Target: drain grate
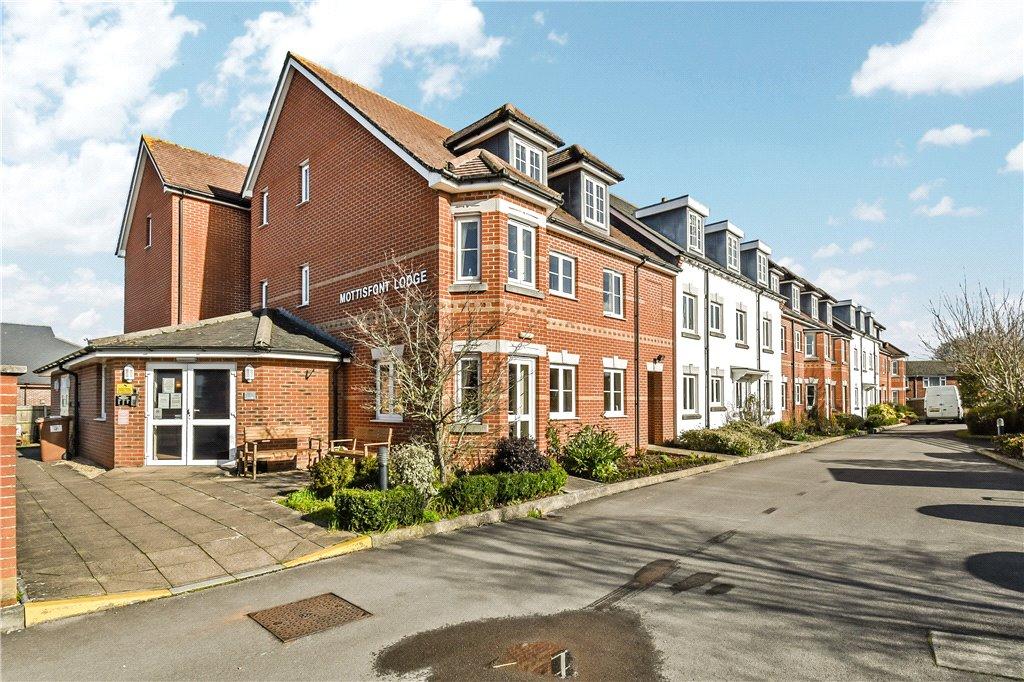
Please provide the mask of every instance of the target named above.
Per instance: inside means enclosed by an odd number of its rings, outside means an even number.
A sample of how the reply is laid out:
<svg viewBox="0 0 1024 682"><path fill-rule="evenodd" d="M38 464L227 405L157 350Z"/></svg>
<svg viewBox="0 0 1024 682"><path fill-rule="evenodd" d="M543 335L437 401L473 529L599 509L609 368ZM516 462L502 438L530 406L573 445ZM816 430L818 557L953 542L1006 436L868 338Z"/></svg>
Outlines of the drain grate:
<svg viewBox="0 0 1024 682"><path fill-rule="evenodd" d="M317 596L250 613L250 617L283 642L289 642L299 638L371 616L372 614L332 593L326 593Z"/></svg>

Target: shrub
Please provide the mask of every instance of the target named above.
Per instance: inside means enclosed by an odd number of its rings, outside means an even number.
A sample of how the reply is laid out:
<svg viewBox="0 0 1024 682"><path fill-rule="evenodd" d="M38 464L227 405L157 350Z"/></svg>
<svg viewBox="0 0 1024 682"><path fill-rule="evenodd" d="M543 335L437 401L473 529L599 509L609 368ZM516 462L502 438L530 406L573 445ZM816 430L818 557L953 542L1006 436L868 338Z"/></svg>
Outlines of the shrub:
<svg viewBox="0 0 1024 682"><path fill-rule="evenodd" d="M418 443L406 443L393 449L389 457L389 483L397 487L407 485L415 489L426 498L432 497L436 493L434 486L436 475L434 464L434 454L428 446Z"/></svg>
<svg viewBox="0 0 1024 682"><path fill-rule="evenodd" d="M839 427L848 432L864 430L866 425L866 420L858 414L839 413L835 415L835 419Z"/></svg>
<svg viewBox="0 0 1024 682"><path fill-rule="evenodd" d="M498 477L490 474L471 474L458 477L442 489L440 494L447 509L453 513L473 513L490 509L494 507L498 492Z"/></svg>
<svg viewBox="0 0 1024 682"><path fill-rule="evenodd" d="M802 420L795 421L789 420L784 420L770 424L768 428L785 440L800 440L806 437L808 424Z"/></svg>
<svg viewBox="0 0 1024 682"><path fill-rule="evenodd" d="M811 423L808 429L813 433L820 436L828 437L841 435L844 430L837 421L834 415L825 415L824 411L813 408L811 414Z"/></svg>
<svg viewBox="0 0 1024 682"><path fill-rule="evenodd" d="M495 476L497 480L497 491L495 499L496 504L501 505L514 503L533 499L554 494L560 491L567 481L568 475L564 469L556 462L548 461L548 470L540 472L528 472L500 473Z"/></svg>
<svg viewBox="0 0 1024 682"><path fill-rule="evenodd" d="M497 442L494 463L496 470L504 472L539 472L546 471L550 464L548 458L544 457L538 448L535 440L528 437L513 438L503 437Z"/></svg>
<svg viewBox="0 0 1024 682"><path fill-rule="evenodd" d="M282 505L295 510L303 514L304 519L331 529L337 528L337 521L333 501L329 499L320 499L308 488L303 488L292 492L283 499L279 501Z"/></svg>
<svg viewBox="0 0 1024 682"><path fill-rule="evenodd" d="M894 425L900 422L900 418L895 409L890 403L877 403L868 407L868 420L869 425L880 426Z"/></svg>
<svg viewBox="0 0 1024 682"><path fill-rule="evenodd" d="M321 499L331 499L338 492L350 484L355 476L356 468L352 461L346 458L327 456L319 459L310 469L311 481L310 488L315 495Z"/></svg>
<svg viewBox="0 0 1024 682"><path fill-rule="evenodd" d="M995 435L997 431L996 422L999 417L1004 418L1004 434L1021 433L1024 429L1024 412L1019 412L998 403L985 403L968 410L965 419L969 432L974 435Z"/></svg>
<svg viewBox="0 0 1024 682"><path fill-rule="evenodd" d="M775 433L765 426L746 420L736 420L728 423L721 428L726 430L745 434L755 441L758 452L765 452L777 449L781 446L781 438Z"/></svg>
<svg viewBox="0 0 1024 682"><path fill-rule="evenodd" d="M350 488L371 489L379 489L379 480L378 461L375 454L368 457L358 459L355 464L355 474L349 486Z"/></svg>
<svg viewBox="0 0 1024 682"><path fill-rule="evenodd" d="M993 437L993 443L994 449L1001 454L1012 458L1024 460L1024 435L1004 435Z"/></svg>
<svg viewBox="0 0 1024 682"><path fill-rule="evenodd" d="M426 504L424 496L410 486L394 487L386 491L375 490L343 489L334 498L339 527L354 532L378 532L400 527L418 524L423 520Z"/></svg>
<svg viewBox="0 0 1024 682"><path fill-rule="evenodd" d="M685 456L663 456L653 460L646 458L635 463L629 462L620 466L618 472L613 476L604 480L604 482L613 482L643 477L700 466L717 462L719 459L710 455L687 455Z"/></svg>
<svg viewBox="0 0 1024 682"><path fill-rule="evenodd" d="M625 455L627 447L618 443L616 434L609 430L588 425L579 430L560 447L562 462L568 473L598 480L613 476L618 471L616 462Z"/></svg>
<svg viewBox="0 0 1024 682"><path fill-rule="evenodd" d="M699 429L682 432L674 443L681 447L706 452L711 452L741 456L747 456L773 450L781 446L781 439L778 434L767 428L745 421L735 421L716 429Z"/></svg>

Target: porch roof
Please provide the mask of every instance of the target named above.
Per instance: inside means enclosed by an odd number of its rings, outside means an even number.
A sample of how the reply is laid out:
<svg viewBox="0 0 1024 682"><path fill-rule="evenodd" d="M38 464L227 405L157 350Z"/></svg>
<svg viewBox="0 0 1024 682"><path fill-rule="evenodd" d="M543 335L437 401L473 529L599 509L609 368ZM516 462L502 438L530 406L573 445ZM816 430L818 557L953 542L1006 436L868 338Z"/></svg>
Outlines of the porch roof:
<svg viewBox="0 0 1024 682"><path fill-rule="evenodd" d="M131 356L157 351L216 353L256 353L297 355L318 359L336 360L351 356L351 347L313 325L283 309L267 308L213 318L190 324L171 326L90 340L86 346L38 368L36 372L46 371L99 352L109 355L112 351Z"/></svg>

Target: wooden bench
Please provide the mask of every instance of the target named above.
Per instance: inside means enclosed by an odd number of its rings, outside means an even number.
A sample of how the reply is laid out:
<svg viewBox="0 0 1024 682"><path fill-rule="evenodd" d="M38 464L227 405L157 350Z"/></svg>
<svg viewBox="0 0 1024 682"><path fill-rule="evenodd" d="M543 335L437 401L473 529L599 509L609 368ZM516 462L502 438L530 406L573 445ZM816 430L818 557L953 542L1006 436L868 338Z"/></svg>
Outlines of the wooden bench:
<svg viewBox="0 0 1024 682"><path fill-rule="evenodd" d="M297 467L298 455L308 453L311 463L321 456L323 451L323 439L312 435L312 429L308 426L250 426L244 428L244 442L242 450L237 458L238 476L246 475L247 468L251 466L252 478L256 479L258 461L270 462L292 460ZM294 447L278 447L274 441L294 441ZM261 442L265 447L260 448Z"/></svg>
<svg viewBox="0 0 1024 682"><path fill-rule="evenodd" d="M383 446L390 447L392 439L392 429L381 427L356 427L353 432L353 438L333 439L329 441L328 455L339 457L348 457L356 459L375 456L377 448Z"/></svg>

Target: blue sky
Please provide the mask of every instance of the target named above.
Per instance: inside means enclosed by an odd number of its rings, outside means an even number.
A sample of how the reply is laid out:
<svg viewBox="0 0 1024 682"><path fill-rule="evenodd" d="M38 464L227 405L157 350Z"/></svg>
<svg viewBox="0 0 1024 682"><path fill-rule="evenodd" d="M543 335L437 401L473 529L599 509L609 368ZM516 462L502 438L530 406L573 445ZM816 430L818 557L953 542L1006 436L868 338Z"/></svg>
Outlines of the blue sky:
<svg viewBox="0 0 1024 682"><path fill-rule="evenodd" d="M892 341L920 356L919 336L929 328L926 304L964 281L1021 291L1024 252L1021 157L1023 108L1024 12L1016 2L931 6L912 3L638 4L456 4L440 5L375 3L372 7L332 4L5 5L4 9L3 320L50 324L69 340L121 331L121 261L112 255L139 133L145 131L207 151L246 160L286 48L316 59L456 129L509 100L572 142L584 144L627 176L613 191L640 205L687 192L711 207L713 219L727 218L772 247L775 256L840 298L851 296L878 311ZM37 56L44 47L56 56L40 65Z"/></svg>

